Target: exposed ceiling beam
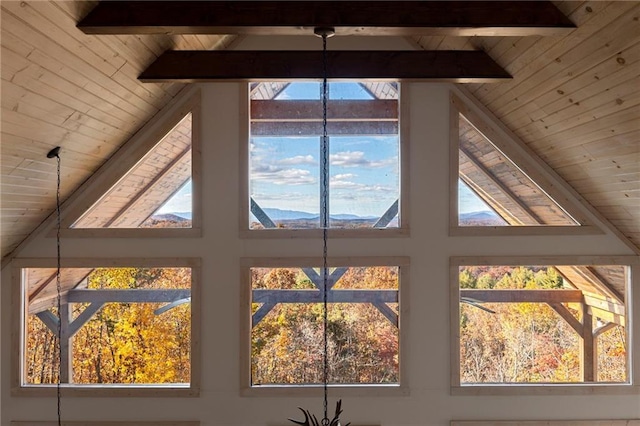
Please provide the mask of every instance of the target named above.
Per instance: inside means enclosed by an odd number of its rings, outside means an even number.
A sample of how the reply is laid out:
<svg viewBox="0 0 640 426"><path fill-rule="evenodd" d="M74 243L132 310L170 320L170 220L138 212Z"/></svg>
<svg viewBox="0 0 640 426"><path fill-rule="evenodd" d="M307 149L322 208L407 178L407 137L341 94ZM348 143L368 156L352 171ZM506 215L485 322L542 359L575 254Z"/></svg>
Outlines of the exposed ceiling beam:
<svg viewBox="0 0 640 426"><path fill-rule="evenodd" d="M258 80L275 81L297 79L323 79L323 57L320 51L166 51L139 76L139 80L146 82L178 81L182 82ZM510 79L510 75L482 51L330 51L327 55L328 79L352 79L424 81L424 80L459 83L485 83Z"/></svg>
<svg viewBox="0 0 640 426"><path fill-rule="evenodd" d="M242 34L251 35L292 35L311 34L314 27L334 27L338 35L385 35L518 36L563 34L574 29L575 25L550 2L546 1L359 1L355 2L335 1L307 1L303 2L281 1L102 1L77 26L87 34Z"/></svg>

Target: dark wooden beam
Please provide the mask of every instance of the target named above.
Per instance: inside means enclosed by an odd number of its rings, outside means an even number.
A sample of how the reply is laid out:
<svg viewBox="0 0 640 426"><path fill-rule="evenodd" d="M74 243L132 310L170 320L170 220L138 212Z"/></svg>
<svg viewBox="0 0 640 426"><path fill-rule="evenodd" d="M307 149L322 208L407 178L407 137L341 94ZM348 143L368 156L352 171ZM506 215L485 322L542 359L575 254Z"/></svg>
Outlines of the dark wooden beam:
<svg viewBox="0 0 640 426"><path fill-rule="evenodd" d="M347 2L341 1L307 1L303 2L283 1L102 1L77 25L86 34L236 34L259 35L311 35L314 27L334 27L338 35L390 35L399 36L422 35L481 36L518 36L564 34L576 26L549 1L368 1Z"/></svg>
<svg viewBox="0 0 640 426"><path fill-rule="evenodd" d="M208 81L286 81L294 79L321 80L323 76L323 57L321 51L166 51L139 76L139 80L146 82L158 82L177 81L186 83ZM510 79L510 75L482 51L329 51L327 57L328 79L349 80L383 80L430 81L464 83L485 83Z"/></svg>
<svg viewBox="0 0 640 426"><path fill-rule="evenodd" d="M531 290L509 289L490 290L468 289L460 289L460 297L463 297L481 302L500 303L579 303L583 302L583 293L579 290L567 290L563 289L553 290Z"/></svg>

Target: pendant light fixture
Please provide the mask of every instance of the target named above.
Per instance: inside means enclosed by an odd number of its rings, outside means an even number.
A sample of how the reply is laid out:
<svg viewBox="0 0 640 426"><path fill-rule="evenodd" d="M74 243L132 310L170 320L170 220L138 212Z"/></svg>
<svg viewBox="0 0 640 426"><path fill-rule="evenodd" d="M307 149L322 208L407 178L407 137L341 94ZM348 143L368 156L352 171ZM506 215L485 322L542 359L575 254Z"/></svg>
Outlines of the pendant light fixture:
<svg viewBox="0 0 640 426"><path fill-rule="evenodd" d="M61 306L61 245L60 240L61 226L60 199L61 177L61 159L59 154L61 149L58 145L47 153L47 158L57 158L57 165L56 202L56 266L56 303L58 319L57 326L58 350L58 379L56 384L57 412L57 420L58 426L62 426L61 415L61 378L62 346L61 341L62 329Z"/></svg>
<svg viewBox="0 0 640 426"><path fill-rule="evenodd" d="M322 110L322 135L320 143L320 165L322 177L320 188L321 207L320 212L320 223L322 231L323 251L322 275L323 307L323 416L320 422L310 411L299 407L304 415L304 421L299 421L289 418L294 423L304 426L341 426L339 417L342 412L340 399L337 403L334 417L330 420L328 416L328 375L329 371L328 350L328 290L329 286L328 255L328 229L330 224L329 209L329 141L327 129L328 73L327 39L335 34L335 29L330 27L319 27L314 29L314 34L322 38L322 55L323 77L321 90ZM350 426L349 422L344 426Z"/></svg>

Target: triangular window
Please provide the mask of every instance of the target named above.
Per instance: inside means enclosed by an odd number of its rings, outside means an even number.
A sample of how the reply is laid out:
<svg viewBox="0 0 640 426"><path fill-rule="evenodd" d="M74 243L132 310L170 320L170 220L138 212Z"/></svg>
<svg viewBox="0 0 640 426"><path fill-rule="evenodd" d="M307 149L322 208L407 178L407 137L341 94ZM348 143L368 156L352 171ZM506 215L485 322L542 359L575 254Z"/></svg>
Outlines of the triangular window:
<svg viewBox="0 0 640 426"><path fill-rule="evenodd" d="M452 155L456 162L457 172L456 180L451 183L452 191L457 194L452 203L453 221L454 227L464 228L477 227L492 227L533 228L551 227L555 229L562 227L587 227L592 224L584 217L579 202L561 190L563 183L545 174L544 167L518 144L501 135L495 126L488 124L476 113L454 96L452 118L457 128L454 134L458 137L453 141Z"/></svg>
<svg viewBox="0 0 640 426"><path fill-rule="evenodd" d="M71 228L82 229L91 228L191 228L193 211L192 190L192 112L189 112L125 174L115 184L72 224Z"/></svg>

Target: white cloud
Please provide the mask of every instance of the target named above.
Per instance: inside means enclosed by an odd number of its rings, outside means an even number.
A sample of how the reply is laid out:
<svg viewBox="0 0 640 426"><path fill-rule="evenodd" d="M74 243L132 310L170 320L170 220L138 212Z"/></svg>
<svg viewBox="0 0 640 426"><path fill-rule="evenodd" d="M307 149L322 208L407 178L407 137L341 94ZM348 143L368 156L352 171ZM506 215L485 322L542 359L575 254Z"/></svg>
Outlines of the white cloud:
<svg viewBox="0 0 640 426"><path fill-rule="evenodd" d="M251 179L266 181L278 185L306 185L313 184L317 181L308 170L298 169L293 168L285 169L270 165L265 165L263 166L258 166L253 168L251 174Z"/></svg>
<svg viewBox="0 0 640 426"><path fill-rule="evenodd" d="M355 174L348 173L344 174L337 174L333 176L332 175L332 180L337 181L342 181L354 178L358 176Z"/></svg>
<svg viewBox="0 0 640 426"><path fill-rule="evenodd" d="M392 165L398 161L394 158L387 159L380 161L372 161L365 158L365 153L361 151L342 151L334 154L330 156L330 162L332 166L353 167L359 167L374 168Z"/></svg>
<svg viewBox="0 0 640 426"><path fill-rule="evenodd" d="M278 164L285 165L305 165L303 164L312 165L318 165L318 162L314 159L312 155L308 155L304 156L300 155L299 156L289 157L278 161Z"/></svg>

